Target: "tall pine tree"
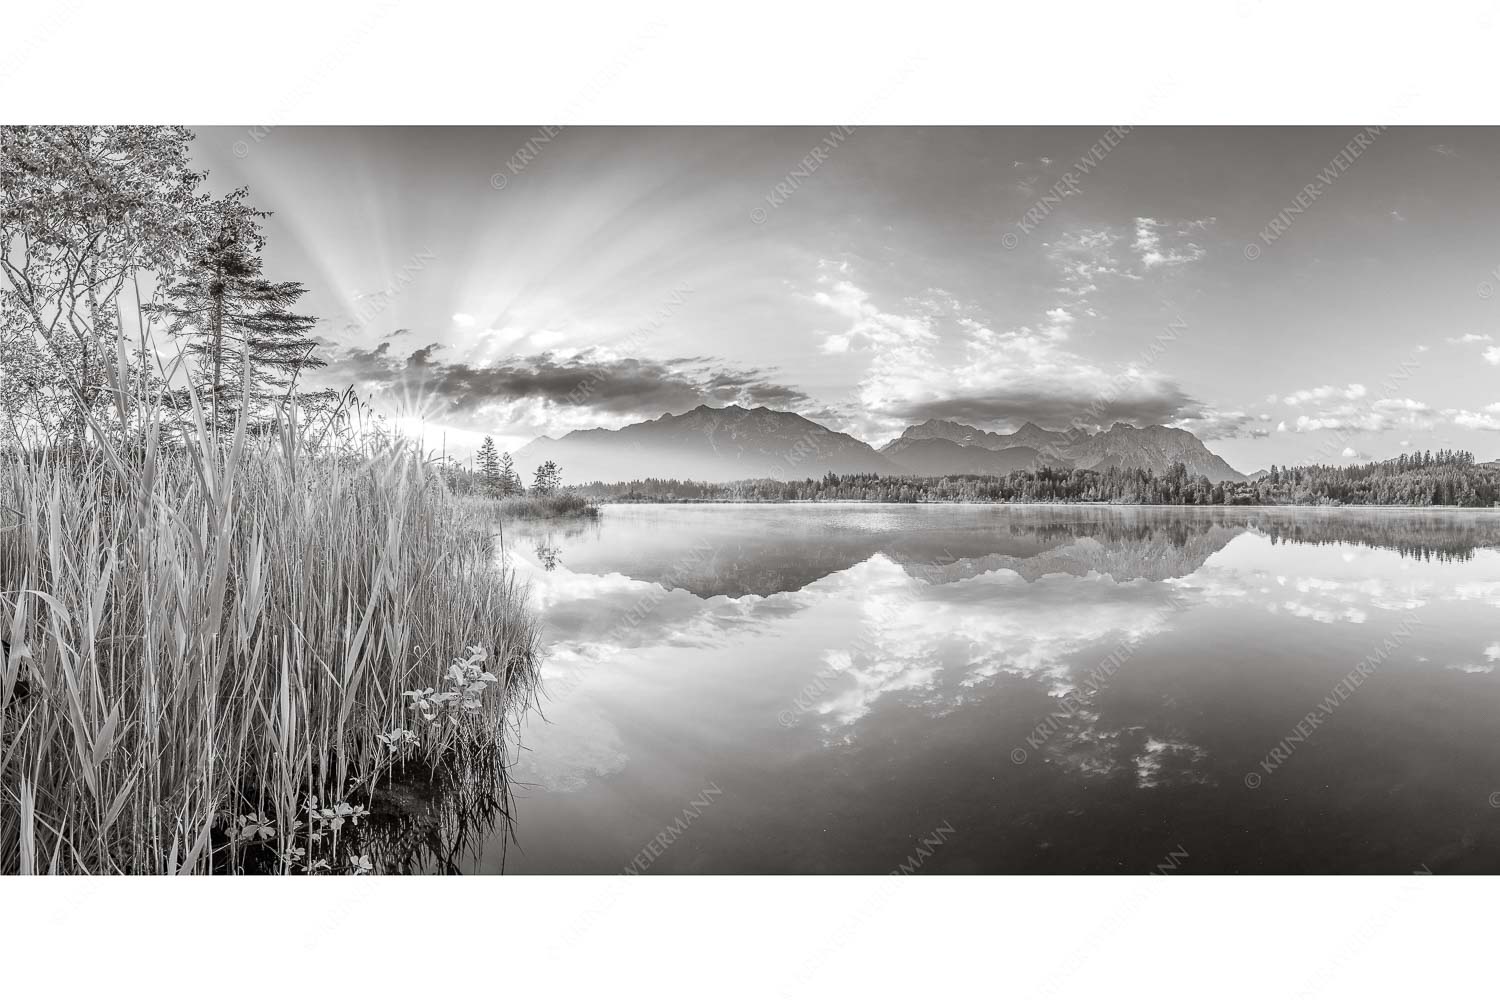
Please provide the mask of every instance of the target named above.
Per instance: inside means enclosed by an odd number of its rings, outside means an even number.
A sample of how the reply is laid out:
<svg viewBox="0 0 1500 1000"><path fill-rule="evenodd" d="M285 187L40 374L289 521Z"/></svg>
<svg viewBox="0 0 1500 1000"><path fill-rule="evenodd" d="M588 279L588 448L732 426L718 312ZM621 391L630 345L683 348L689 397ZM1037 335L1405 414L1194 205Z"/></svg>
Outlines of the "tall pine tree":
<svg viewBox="0 0 1500 1000"><path fill-rule="evenodd" d="M476 461L480 492L489 496L500 496L500 467L496 448L491 437L487 436L476 454Z"/></svg>
<svg viewBox="0 0 1500 1000"><path fill-rule="evenodd" d="M156 310L168 318L168 332L187 341L184 351L194 362L194 387L215 425L232 424L244 400L248 399L252 421L263 422L274 405L292 397L302 372L326 364L312 354L316 343L307 335L317 320L290 311L307 290L298 282L272 282L263 276L261 220L269 215L246 204L243 188L212 204L203 236L191 250L185 272L165 290L166 303Z"/></svg>
<svg viewBox="0 0 1500 1000"><path fill-rule="evenodd" d="M512 456L507 452L501 456L499 470L499 493L501 497L506 497L520 495L525 491L519 476L515 471Z"/></svg>

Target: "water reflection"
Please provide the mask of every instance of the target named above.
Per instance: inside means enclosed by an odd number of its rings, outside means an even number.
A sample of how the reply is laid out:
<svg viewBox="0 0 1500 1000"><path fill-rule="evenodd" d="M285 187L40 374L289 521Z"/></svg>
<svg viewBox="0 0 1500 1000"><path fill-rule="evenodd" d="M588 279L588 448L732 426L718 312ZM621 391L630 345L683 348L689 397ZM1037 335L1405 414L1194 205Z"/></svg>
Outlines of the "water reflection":
<svg viewBox="0 0 1500 1000"><path fill-rule="evenodd" d="M928 508L827 505L674 505L612 508L611 521L622 526L605 533L602 521L581 525L520 525L512 529L558 555L571 538L588 541L575 552L574 572L618 571L645 582L667 583L701 597L759 595L795 590L880 554L909 569L925 565L950 575L1008 566L1031 579L1046 573L1096 570L1122 582L1140 577L1159 579L1189 574L1236 536L1247 531L1262 535L1273 545L1382 547L1417 561L1472 560L1476 549L1500 547L1500 519L1483 512L1301 508L1154 509L1091 506L1033 507L951 506L936 518Z"/></svg>
<svg viewBox="0 0 1500 1000"><path fill-rule="evenodd" d="M528 545L535 558L535 564L545 571L552 571L560 564L564 547L570 539L597 538L599 533L598 522L591 520L543 520L530 522L520 522L509 527L509 542L505 531L501 531L502 547L509 555L512 545Z"/></svg>
<svg viewBox="0 0 1500 1000"><path fill-rule="evenodd" d="M942 871L1146 871L1180 841L1205 871L1407 870L1431 856L1452 868L1500 868L1495 820L1486 795L1500 784L1500 754L1491 735L1500 647L1500 519L1487 512L828 505L680 505L610 508L597 524L508 527L508 558L527 573L548 634L542 717L528 723L518 764L517 848L506 855L497 836L465 868L486 871L619 871L711 780L725 792L653 866L652 871L888 871L909 852L912 839L950 820L958 832L928 864ZM1255 795L1241 778L1352 666L1400 626L1408 636L1327 726Z"/></svg>
<svg viewBox="0 0 1500 1000"><path fill-rule="evenodd" d="M373 801L371 819L358 833L350 849L379 858L379 871L395 873L432 872L456 875L486 842L504 852L513 833L512 802L500 761L493 751L454 761L433 773L418 765L394 772Z"/></svg>
<svg viewBox="0 0 1500 1000"><path fill-rule="evenodd" d="M539 565L546 571L554 570L557 566L561 553L560 548L547 540L538 540L534 549Z"/></svg>

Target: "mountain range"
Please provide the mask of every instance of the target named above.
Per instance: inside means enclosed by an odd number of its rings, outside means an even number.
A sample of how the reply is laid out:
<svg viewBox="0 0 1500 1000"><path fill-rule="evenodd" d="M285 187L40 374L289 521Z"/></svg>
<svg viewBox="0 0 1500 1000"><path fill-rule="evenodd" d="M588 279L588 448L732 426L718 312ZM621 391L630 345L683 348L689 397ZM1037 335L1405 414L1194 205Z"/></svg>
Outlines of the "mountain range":
<svg viewBox="0 0 1500 1000"><path fill-rule="evenodd" d="M826 472L932 476L967 474L999 474L1035 466L1090 469L1143 468L1159 474L1181 461L1191 475L1205 475L1212 481L1242 481L1246 478L1187 431L1158 425L1137 428L1121 422L1099 432L1048 430L1028 422L1012 433L997 433L946 420L931 420L911 426L880 449L792 412L732 405L717 408L704 405L678 415L669 414L614 430L601 428L573 431L558 438L538 437L513 456L522 470L551 459L561 467L564 482L616 482L650 477L718 482L756 478L797 479L823 476Z"/></svg>

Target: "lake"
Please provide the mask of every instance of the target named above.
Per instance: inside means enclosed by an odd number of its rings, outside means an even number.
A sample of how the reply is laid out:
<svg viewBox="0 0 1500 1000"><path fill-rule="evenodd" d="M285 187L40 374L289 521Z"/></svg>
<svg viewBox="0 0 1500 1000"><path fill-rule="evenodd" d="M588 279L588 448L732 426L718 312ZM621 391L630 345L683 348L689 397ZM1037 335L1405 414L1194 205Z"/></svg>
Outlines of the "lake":
<svg viewBox="0 0 1500 1000"><path fill-rule="evenodd" d="M1488 511L952 505L710 505L607 506L597 523L509 523L505 556L529 582L545 626L542 708L525 722L515 764L514 843L494 833L462 870L525 873L797 873L1500 872L1500 514Z"/></svg>

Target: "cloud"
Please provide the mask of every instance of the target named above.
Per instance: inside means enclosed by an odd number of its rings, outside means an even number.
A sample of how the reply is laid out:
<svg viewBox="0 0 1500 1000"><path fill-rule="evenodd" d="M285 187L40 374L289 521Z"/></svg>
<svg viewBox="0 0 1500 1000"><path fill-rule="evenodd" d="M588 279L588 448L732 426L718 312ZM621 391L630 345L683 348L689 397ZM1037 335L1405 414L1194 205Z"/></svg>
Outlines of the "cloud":
<svg viewBox="0 0 1500 1000"><path fill-rule="evenodd" d="M1065 427L1080 419L1099 425L1120 421L1138 425L1167 423L1176 420L1183 409L1197 402L1166 379L1142 377L1118 387L1112 386L1108 375L1095 369L1088 380L1092 386L1069 380L1034 380L1029 384L1015 384L974 391L963 391L910 400L884 411L910 420L950 419L968 423L1014 423L1028 419L1051 428Z"/></svg>
<svg viewBox="0 0 1500 1000"><path fill-rule="evenodd" d="M1112 279L1141 280L1154 271L1173 268L1197 261L1206 255L1205 248L1188 238L1193 234L1204 231L1216 221L1213 217L1185 222L1162 222L1141 216L1135 220L1133 240L1128 247L1139 256L1139 266L1133 266L1122 261L1119 247L1124 237L1112 227L1082 227L1068 231L1046 245L1046 259L1061 272L1062 284L1057 291L1081 300L1099 290L1102 282Z"/></svg>
<svg viewBox="0 0 1500 1000"><path fill-rule="evenodd" d="M1444 410L1443 414L1450 419L1457 425L1468 429L1500 431L1500 402L1485 407L1479 412L1457 409Z"/></svg>
<svg viewBox="0 0 1500 1000"><path fill-rule="evenodd" d="M1265 414L1254 415L1241 411L1222 411L1207 407L1200 407L1173 420L1172 426L1187 430L1204 441L1246 438L1255 439L1268 437L1271 431L1268 425L1269 417Z"/></svg>
<svg viewBox="0 0 1500 1000"><path fill-rule="evenodd" d="M904 345L919 348L933 343L936 338L931 319L924 316L910 316L885 312L871 304L869 293L847 280L826 281L827 286L812 295L813 301L832 310L850 323L847 329L826 335L821 346L824 353L837 354L870 349L888 351L898 350ZM848 271L846 262L839 269L841 273Z"/></svg>
<svg viewBox="0 0 1500 1000"><path fill-rule="evenodd" d="M1205 409L1170 377L1152 368L1150 363L1171 341L1156 341L1132 364L1104 367L1070 349L1074 325L1090 312L1072 303L1045 309L1037 323L1000 331L967 314L962 304L940 296L904 300L901 312L881 308L841 270L834 274L825 268L814 300L843 318L848 326L824 335L823 351L838 354L862 354L869 362L859 385L859 417L848 421L850 431L876 437L909 421L942 418L986 425L1033 421L1055 428L1077 423L1105 425L1118 420L1140 425L1193 419L1228 429L1229 421ZM1121 274L1110 250L1114 238L1101 229L1072 234L1052 247L1053 260L1072 290L1084 290L1105 274Z"/></svg>
<svg viewBox="0 0 1500 1000"><path fill-rule="evenodd" d="M605 418L651 416L687 410L704 403L795 408L811 402L803 392L774 381L763 369L730 367L715 358L697 357L656 360L615 356L597 348L576 353L546 352L485 365L439 358L440 345L426 345L401 356L387 340L371 350L349 350L334 355L320 375L330 384L353 384L362 391L421 400L429 418L452 419L460 426L482 420L481 414L489 408L529 404L530 416L559 408L589 411Z"/></svg>
<svg viewBox="0 0 1500 1000"><path fill-rule="evenodd" d="M1067 232L1046 246L1046 256L1049 262L1061 272L1063 284L1059 291L1078 298L1083 298L1099 289L1099 281L1116 277L1133 278L1137 277L1121 264L1114 248L1121 238L1108 227L1098 228L1083 228Z"/></svg>
<svg viewBox="0 0 1500 1000"><path fill-rule="evenodd" d="M1446 342L1451 345L1493 344L1493 337L1488 334L1468 333L1457 337L1446 338ZM1482 357L1488 363L1494 365L1500 365L1500 346L1491 346L1482 351Z"/></svg>
<svg viewBox="0 0 1500 1000"><path fill-rule="evenodd" d="M1283 398L1282 402L1289 406L1299 406L1311 402L1323 402L1336 399L1355 400L1363 398L1367 392L1366 387L1356 382L1342 388L1331 385L1325 385L1292 393Z"/></svg>
<svg viewBox="0 0 1500 1000"><path fill-rule="evenodd" d="M1366 432L1386 431L1399 427L1410 427L1429 429L1436 425L1438 414L1433 408L1424 403L1408 398L1385 398L1367 404L1344 403L1319 409L1310 414L1298 415L1294 429L1299 433L1319 431ZM1357 398L1363 395L1363 387L1357 387L1362 391L1356 396L1344 395L1344 399Z"/></svg>
<svg viewBox="0 0 1500 1000"><path fill-rule="evenodd" d="M1181 266L1202 259L1206 253L1202 246L1188 239L1194 232L1204 230L1216 220L1212 218L1176 223L1163 222L1147 217L1138 217L1135 221L1135 237L1132 247L1140 256L1142 267L1146 269Z"/></svg>
<svg viewBox="0 0 1500 1000"><path fill-rule="evenodd" d="M458 327L467 329L473 327L476 323L475 317L466 313L459 312L452 315L452 320Z"/></svg>

